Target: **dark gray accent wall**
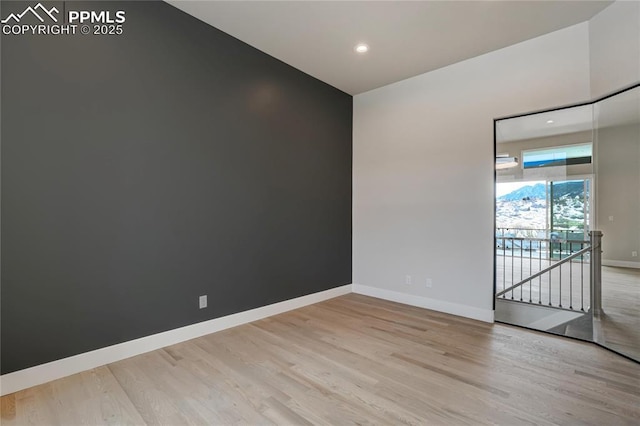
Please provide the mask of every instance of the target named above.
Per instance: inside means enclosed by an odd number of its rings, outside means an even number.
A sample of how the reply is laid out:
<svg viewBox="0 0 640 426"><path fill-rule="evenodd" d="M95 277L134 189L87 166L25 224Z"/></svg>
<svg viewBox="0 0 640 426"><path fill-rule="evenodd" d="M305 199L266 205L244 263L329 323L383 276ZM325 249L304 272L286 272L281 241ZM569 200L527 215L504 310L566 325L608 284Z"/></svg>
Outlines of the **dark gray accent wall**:
<svg viewBox="0 0 640 426"><path fill-rule="evenodd" d="M125 2L66 2L66 8L126 10L124 35L1 36L2 201L1 365L3 374L120 342L351 283L351 217L352 97L293 68L160 1ZM2 17L26 6L2 1ZM198 310L198 296L208 294L209 308Z"/></svg>

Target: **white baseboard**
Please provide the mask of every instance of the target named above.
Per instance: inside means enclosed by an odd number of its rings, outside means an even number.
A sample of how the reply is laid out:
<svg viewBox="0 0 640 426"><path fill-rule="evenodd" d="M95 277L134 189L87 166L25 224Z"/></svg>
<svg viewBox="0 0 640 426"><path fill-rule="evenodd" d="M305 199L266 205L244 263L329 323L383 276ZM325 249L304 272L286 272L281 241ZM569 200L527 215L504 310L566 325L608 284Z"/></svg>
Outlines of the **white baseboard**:
<svg viewBox="0 0 640 426"><path fill-rule="evenodd" d="M0 376L0 395L4 395L94 368L165 347L219 331L265 318L353 292L352 285L348 284L343 286L249 310L152 335L54 361Z"/></svg>
<svg viewBox="0 0 640 426"><path fill-rule="evenodd" d="M619 267L630 268L636 268L640 269L640 262L628 261L624 261L612 260L602 259L602 265L607 266Z"/></svg>
<svg viewBox="0 0 640 426"><path fill-rule="evenodd" d="M352 289L354 293L360 294L404 304L459 316L491 323L494 323L494 311L438 300L384 289L357 284L352 284Z"/></svg>

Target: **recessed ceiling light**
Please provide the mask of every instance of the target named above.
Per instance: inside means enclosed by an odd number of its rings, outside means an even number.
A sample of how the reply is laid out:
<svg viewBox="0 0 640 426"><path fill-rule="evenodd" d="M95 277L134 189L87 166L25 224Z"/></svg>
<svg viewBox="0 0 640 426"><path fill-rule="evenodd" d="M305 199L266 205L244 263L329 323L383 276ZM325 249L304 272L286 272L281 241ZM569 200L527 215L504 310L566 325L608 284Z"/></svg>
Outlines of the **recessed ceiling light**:
<svg viewBox="0 0 640 426"><path fill-rule="evenodd" d="M553 124L554 122L554 120L547 120L546 123L549 124Z"/></svg>
<svg viewBox="0 0 640 426"><path fill-rule="evenodd" d="M365 53L369 50L369 46L367 44L361 43L357 45L356 45L354 49L357 53Z"/></svg>

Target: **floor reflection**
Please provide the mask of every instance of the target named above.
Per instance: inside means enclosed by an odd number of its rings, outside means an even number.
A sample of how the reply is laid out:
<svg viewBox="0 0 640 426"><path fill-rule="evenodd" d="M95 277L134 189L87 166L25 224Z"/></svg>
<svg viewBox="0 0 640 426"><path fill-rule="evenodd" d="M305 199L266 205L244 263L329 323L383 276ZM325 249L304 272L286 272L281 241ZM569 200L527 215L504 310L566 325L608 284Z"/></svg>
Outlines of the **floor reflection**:
<svg viewBox="0 0 640 426"><path fill-rule="evenodd" d="M595 340L601 344L623 354L640 361L640 269L612 267L602 266L602 307L603 313L595 323Z"/></svg>

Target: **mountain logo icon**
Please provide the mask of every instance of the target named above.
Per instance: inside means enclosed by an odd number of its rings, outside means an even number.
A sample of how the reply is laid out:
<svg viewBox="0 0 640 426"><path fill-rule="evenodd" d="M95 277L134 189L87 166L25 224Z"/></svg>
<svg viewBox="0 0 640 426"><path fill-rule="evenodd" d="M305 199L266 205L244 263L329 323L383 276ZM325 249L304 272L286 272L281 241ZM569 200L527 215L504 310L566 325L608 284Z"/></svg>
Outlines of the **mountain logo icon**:
<svg viewBox="0 0 640 426"><path fill-rule="evenodd" d="M23 12L18 14L12 13L4 19L0 21L3 24L8 24L12 19L15 23L19 23L23 17L29 13L36 17L41 23L45 22L44 16L48 16L52 21L57 23L58 21L54 13L57 14L59 13L58 9L54 7L48 9L39 3L34 7L28 6Z"/></svg>

